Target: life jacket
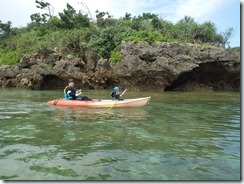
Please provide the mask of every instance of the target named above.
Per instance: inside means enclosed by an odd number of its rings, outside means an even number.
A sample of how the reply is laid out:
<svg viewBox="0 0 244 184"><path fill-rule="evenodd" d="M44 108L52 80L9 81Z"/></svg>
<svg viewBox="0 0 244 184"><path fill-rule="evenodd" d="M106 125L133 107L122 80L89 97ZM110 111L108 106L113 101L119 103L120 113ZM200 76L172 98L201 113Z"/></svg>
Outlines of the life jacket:
<svg viewBox="0 0 244 184"><path fill-rule="evenodd" d="M66 91L67 87L70 87L68 86L67 85L64 89L64 98L68 100L72 99L72 96L66 93Z"/></svg>
<svg viewBox="0 0 244 184"><path fill-rule="evenodd" d="M120 95L119 91L114 91L111 93L111 97L114 98L119 99Z"/></svg>

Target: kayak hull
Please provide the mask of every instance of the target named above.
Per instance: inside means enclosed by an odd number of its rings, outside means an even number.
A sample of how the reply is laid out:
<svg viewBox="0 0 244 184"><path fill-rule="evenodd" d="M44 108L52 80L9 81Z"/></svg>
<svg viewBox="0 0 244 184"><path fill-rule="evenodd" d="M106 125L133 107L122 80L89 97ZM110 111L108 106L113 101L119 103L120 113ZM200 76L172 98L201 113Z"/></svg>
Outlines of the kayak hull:
<svg viewBox="0 0 244 184"><path fill-rule="evenodd" d="M96 100L90 101L72 100L60 99L52 100L47 103L50 105L60 106L73 107L78 107L97 108L123 108L136 107L140 107L145 105L150 102L151 97L142 97L144 98L125 99L120 101L114 100Z"/></svg>

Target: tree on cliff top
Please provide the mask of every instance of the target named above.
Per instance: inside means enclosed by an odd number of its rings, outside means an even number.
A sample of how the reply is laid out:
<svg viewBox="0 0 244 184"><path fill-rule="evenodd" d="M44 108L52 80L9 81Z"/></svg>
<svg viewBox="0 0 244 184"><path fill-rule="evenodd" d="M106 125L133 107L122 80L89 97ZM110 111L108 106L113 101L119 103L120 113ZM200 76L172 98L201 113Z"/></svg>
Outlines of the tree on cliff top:
<svg viewBox="0 0 244 184"><path fill-rule="evenodd" d="M35 13L30 16L32 21L32 22L36 22L37 24L46 23L48 19L52 18L53 16L54 11L54 7L53 6L52 7L50 3L46 2L43 0L39 1L37 0L35 1L37 5L36 6L37 8L46 10L48 12L46 13L41 14L39 13Z"/></svg>
<svg viewBox="0 0 244 184"><path fill-rule="evenodd" d="M6 22L8 23L3 23L0 19L0 41L4 40L3 39L8 37L11 36L12 30L12 25L11 21Z"/></svg>
<svg viewBox="0 0 244 184"><path fill-rule="evenodd" d="M37 3L36 7L38 8L47 10L48 14L47 15L51 18L53 16L54 12L54 8L53 5L52 7L50 3L46 2L43 0L40 1L36 0L35 2Z"/></svg>
<svg viewBox="0 0 244 184"><path fill-rule="evenodd" d="M233 37L235 33L234 34L234 29L231 27L229 28L223 32L221 33L222 39L222 47L225 48L227 44L229 47L230 41L229 43L229 39Z"/></svg>

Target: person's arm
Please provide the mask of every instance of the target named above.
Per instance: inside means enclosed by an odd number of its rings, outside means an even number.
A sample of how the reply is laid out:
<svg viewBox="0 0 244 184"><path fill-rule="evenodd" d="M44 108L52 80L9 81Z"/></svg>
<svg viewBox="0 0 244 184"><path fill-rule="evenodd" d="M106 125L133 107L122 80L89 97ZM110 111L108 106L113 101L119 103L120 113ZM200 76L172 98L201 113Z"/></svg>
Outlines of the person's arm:
<svg viewBox="0 0 244 184"><path fill-rule="evenodd" d="M75 89L74 89L69 86L69 87L66 88L66 93L70 95L71 96L75 96L76 92Z"/></svg>
<svg viewBox="0 0 244 184"><path fill-rule="evenodd" d="M68 85L65 89L65 93L67 94L71 92L68 91L70 91L70 87Z"/></svg>
<svg viewBox="0 0 244 184"><path fill-rule="evenodd" d="M71 87L71 92L69 93L71 96L75 96L76 92L76 91L73 87L73 90Z"/></svg>
<svg viewBox="0 0 244 184"><path fill-rule="evenodd" d="M112 99L113 98L115 94L114 90L111 94Z"/></svg>

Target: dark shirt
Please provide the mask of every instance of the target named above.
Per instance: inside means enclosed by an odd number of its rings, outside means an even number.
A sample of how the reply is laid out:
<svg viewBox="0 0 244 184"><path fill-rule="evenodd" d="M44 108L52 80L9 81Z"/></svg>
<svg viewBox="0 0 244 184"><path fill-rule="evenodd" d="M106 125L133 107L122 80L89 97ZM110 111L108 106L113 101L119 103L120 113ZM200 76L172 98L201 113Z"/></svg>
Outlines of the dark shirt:
<svg viewBox="0 0 244 184"><path fill-rule="evenodd" d="M120 98L120 95L118 91L114 91L111 93L111 97L116 99L117 100L121 99Z"/></svg>
<svg viewBox="0 0 244 184"><path fill-rule="evenodd" d="M65 93L68 94L68 93L66 92L71 91L69 94L72 98L72 100L76 100L76 95L75 97L76 91L75 85L74 87L68 86L65 88Z"/></svg>

